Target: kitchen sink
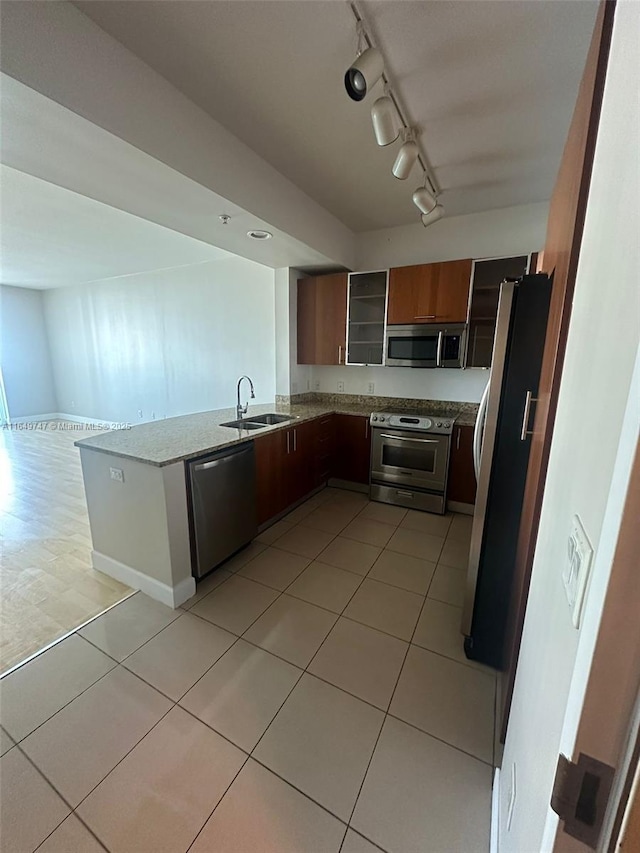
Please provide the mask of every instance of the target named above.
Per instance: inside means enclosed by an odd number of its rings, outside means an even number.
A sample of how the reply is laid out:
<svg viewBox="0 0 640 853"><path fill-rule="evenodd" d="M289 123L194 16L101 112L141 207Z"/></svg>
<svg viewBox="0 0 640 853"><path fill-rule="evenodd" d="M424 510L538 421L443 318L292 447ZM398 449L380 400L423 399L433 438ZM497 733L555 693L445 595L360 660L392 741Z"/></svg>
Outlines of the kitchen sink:
<svg viewBox="0 0 640 853"><path fill-rule="evenodd" d="M269 413L250 417L249 420L253 423L265 425L274 425L283 423L294 419L293 417L274 413Z"/></svg>
<svg viewBox="0 0 640 853"><path fill-rule="evenodd" d="M253 422L249 420L242 419L220 424L220 426L247 430L255 430L264 428L269 424Z"/></svg>

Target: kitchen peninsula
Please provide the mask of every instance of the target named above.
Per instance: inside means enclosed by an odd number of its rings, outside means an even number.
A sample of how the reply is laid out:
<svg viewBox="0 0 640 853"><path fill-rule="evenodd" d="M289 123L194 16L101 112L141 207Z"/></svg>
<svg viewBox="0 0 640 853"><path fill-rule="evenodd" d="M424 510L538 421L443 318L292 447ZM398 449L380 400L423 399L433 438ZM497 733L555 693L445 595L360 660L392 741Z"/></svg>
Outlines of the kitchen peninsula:
<svg viewBox="0 0 640 853"><path fill-rule="evenodd" d="M275 403L252 406L245 420L271 412L289 416L289 421L252 430L222 426L236 415L232 408L193 414L141 424L130 429L112 431L78 441L93 544L92 559L95 568L174 608L188 600L195 593L189 518L189 490L186 462L241 443L256 442L257 519L263 527L329 480L358 483L364 489L368 480L369 415L372 411L392 408L414 413L429 412L456 419L456 429L470 431L478 405L469 403L343 395L310 394ZM277 460L279 446L286 447L286 459ZM461 448L460 431L453 447ZM288 440L295 429L295 441ZM288 480L286 468L291 462Z"/></svg>

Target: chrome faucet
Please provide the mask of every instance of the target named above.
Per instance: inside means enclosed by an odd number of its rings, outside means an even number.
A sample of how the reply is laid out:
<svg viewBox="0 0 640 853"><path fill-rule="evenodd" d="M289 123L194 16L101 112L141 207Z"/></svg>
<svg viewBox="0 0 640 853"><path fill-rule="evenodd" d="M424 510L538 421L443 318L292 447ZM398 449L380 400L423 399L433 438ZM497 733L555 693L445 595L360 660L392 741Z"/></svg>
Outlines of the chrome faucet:
<svg viewBox="0 0 640 853"><path fill-rule="evenodd" d="M242 380L245 379L249 382L250 388L250 395L251 399L255 399L255 395L253 383L250 377L246 375L244 375L239 378L237 385L237 404L236 408L237 418L239 420L248 412L248 400L243 407L240 402L240 391Z"/></svg>

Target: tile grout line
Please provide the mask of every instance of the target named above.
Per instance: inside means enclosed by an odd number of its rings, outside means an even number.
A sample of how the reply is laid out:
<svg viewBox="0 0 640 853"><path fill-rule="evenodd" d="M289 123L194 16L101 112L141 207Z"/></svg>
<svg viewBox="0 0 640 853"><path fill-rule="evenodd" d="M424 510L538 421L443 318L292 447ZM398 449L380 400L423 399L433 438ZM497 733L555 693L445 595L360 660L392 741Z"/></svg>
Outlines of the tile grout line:
<svg viewBox="0 0 640 853"><path fill-rule="evenodd" d="M389 715L389 710L405 665L406 661L411 645L411 643L426 601L426 595L425 597L413 629L412 634L406 649L403 661L398 671L398 674L385 711L377 738L367 764L348 822L350 827L354 815L376 750L387 719Z"/></svg>
<svg viewBox="0 0 640 853"><path fill-rule="evenodd" d="M147 640L139 647L132 652L130 653L124 658L120 661L117 660L103 650L96 646L89 640L81 635L78 635L87 642L88 642L104 654L111 660L114 662L115 666L110 668L107 673L106 673L82 691L75 697L59 709L50 717L49 717L47 721L42 721L44 722L39 725L42 725L54 716L61 710L62 710L70 704L77 698L97 683L106 675L114 671L115 667L120 666L122 666L125 670L129 672L136 677L141 681L147 685L152 689L157 691L160 695L165 696L166 699L172 703L170 708L167 711L154 725L150 730L137 741L134 745L117 763L97 784L97 785L92 788L89 792L80 802L76 808L76 809L71 808L64 798L62 798L66 805L67 804L71 809L71 813L76 814L76 816L84 825L84 822L76 813L76 810L87 798L95 789L99 785L106 779L108 775L113 772L118 765L129 755L131 751L137 747L141 741L145 739L153 730L167 715L171 710L177 706L181 708L180 709L184 711L194 718L194 719L203 724L209 728L213 731L219 736L234 746L234 747L239 749L246 754L245 750L244 750L236 744L231 741L211 726L210 726L194 714L191 713L191 712L184 708L180 705L179 704L187 693L208 673L212 667L214 667L226 654L228 652L237 644L238 639L244 639L244 634L250 630L250 629L256 621L258 621L265 612L270 609L270 608L280 597L286 593L289 588L298 578L311 564L314 560L315 559L317 560L317 556L316 558L306 558L309 559L309 563L297 574L295 578L293 578L285 588L281 590L274 590L278 592L278 594L271 604L255 618L245 630L242 635L235 635L235 638L230 647L224 651L223 654L218 657L196 681L193 685L192 685L182 694L178 700L175 700L170 697L167 697L166 694L162 693L163 692L153 685L152 685L145 681L145 679L141 677L131 670L128 669L125 664L125 661L133 655L137 651L161 633L167 628L171 625L178 621L178 619L184 614L180 614L167 625L162 628L153 635ZM251 753L250 752L251 757L253 757L253 753L264 736L270 727L273 722L280 712L280 711L288 699L295 688L299 683L302 677L305 673L307 673L313 677L317 678L321 681L323 681L330 686L334 687L334 689L338 689L347 694L360 701L364 702L379 711L380 711L383 710L379 708L371 703L370 703L365 700L361 699L361 697L358 697L353 694L349 693L349 691L344 690L336 685L334 685L330 682L318 676L316 676L312 673L308 671L309 666L310 666L324 644L336 625L339 618L344 618L349 619L349 617L343 616L344 612L353 598L356 594L358 590L361 586L364 581L369 575L378 559L379 559L382 553L386 548L386 546L382 546L380 554L375 558L374 562L365 575L361 575L358 573L353 573L351 574L356 574L361 578L360 582L354 591L345 605L340 612L336 614L336 612L332 611L327 608L323 608L322 606L315 604L311 602L307 602L306 603L304 599L299 599L295 596L291 594L290 595L291 597L296 598L296 600L302 601L305 603L310 604L314 604L312 605L318 607L321 609L325 610L325 612L329 612L330 613L334 616L336 616L336 618L333 624L325 636L322 642L312 657L309 661L307 665L304 669L302 669L298 678L287 694L287 695L278 709L275 714L271 721L257 742L253 749ZM392 693L392 697L389 702L387 708L389 708L392 700L395 693L396 687L401 675L404 668L404 664L406 660L408 653L411 644L416 645L418 644L412 644L413 639L419 619L422 614L422 612L426 603L428 592L427 593L427 594L423 596L423 600L422 605L420 609L420 612L412 633L411 639L407 645L407 649L405 653L405 657L402 665L399 672L398 677L396 680L396 684ZM212 590L200 599L199 600L199 601L203 600L209 596L211 594L221 587L232 577L238 574L242 569L246 565L247 565L259 556L261 552L262 554L266 548L275 546L275 542L274 541L273 545L266 545L265 549L264 549L257 554L253 557L246 561L240 568L235 572L231 572L227 578L226 578ZM361 785L360 790L357 797L356 798L356 802L352 811L351 816L353 815L353 811L355 811L355 806L356 808L358 797L359 799L360 792L365 781L369 766L373 757L374 752L381 733L383 727L386 720L387 716L390 716L395 719L399 719L388 713L388 709L386 712L382 711L383 715L383 719L380 730L378 734L378 738L376 739L376 743L371 754L368 766L367 767L367 771L365 771L365 776L363 777L363 781ZM277 658L278 658L284 661L290 665L297 666L296 664L292 664L291 661L289 661L284 658L282 658L278 655L266 649L262 649L259 645L255 644L250 641L245 639L245 643L246 642L255 647L268 654L270 654ZM235 780L235 779L242 769L246 764L247 760L248 762L249 755L247 755L247 759L245 760L240 768L225 790L225 791L216 805L217 806L213 809L215 810L220 803ZM117 602L109 608L108 609L107 611L103 611L102 613L97 615L97 616L92 618L89 622L93 621L103 615L118 604L121 603L128 598L135 594L135 593L136 592L132 593L124 599L119 602ZM371 629L375 631L379 631L379 632L391 637L395 639L401 639L402 642L407 642L407 641L400 638L395 637L395 635L387 634L387 632L381 631L377 628L372 627L374 626L365 625L365 623L359 623L357 624L362 624ZM49 784L56 790L55 788L49 781L42 771L30 760L32 759L28 759L30 762L38 771L48 783ZM317 805L324 809L326 811L330 814L331 814L338 820L342 823L344 824L344 820L336 815L335 815L319 803ZM253 760L265 767L269 772L274 773L274 775L278 776L278 778L282 778L283 777L279 777L277 773L275 773L272 769L267 767L260 762L256 759L254 758ZM198 614L192 614L195 616L202 619L208 623L208 624L212 624L215 625L215 623L214 623L209 620L199 616ZM213 813L212 811L211 814L207 819L196 836L196 839L210 818ZM325 548L335 540L340 534L341 533L336 533L332 538ZM341 848L343 843L344 845L344 840L345 840L347 832L348 832L349 825L347 824L345 828L345 835L343 836L343 840L341 846ZM302 791L298 791L304 796L308 799L312 800L312 802L317 802L310 797ZM296 790L300 790L293 785L285 779L283 779L284 782L292 787ZM228 629L224 628L221 626L215 626L223 630L227 631L230 634L234 635L234 632L229 631ZM355 519L359 516L361 512L363 512L367 505L366 503L364 507L356 514ZM265 584L260 584L260 583L260 581L253 581L257 583L261 585L273 590L273 589L272 587L267 587L269 586ZM409 723L405 724L409 725L417 730L422 732L422 730L417 727ZM455 749L459 749L451 744L447 744L447 742L446 741L442 741L442 742L451 747ZM183 609L185 613L186 613L190 612L191 608L187 609ZM357 830L352 830L355 832L359 835L361 835L361 837L366 838L366 836L362 836L362 834L361 833L357 833ZM94 834L90 827L86 827L88 828L92 835ZM427 732L423 732L424 733L432 737L435 737ZM55 642L60 642L61 640L67 638L66 637L62 638ZM251 578L244 578L242 579L249 580L254 580ZM190 847L192 846L195 841L195 838L191 843ZM195 603L191 606L193 607L194 606L199 602L193 602ZM77 633L79 629L76 629L76 631L70 633ZM23 754L25 754L23 750L21 748L20 751ZM433 574L430 582L430 586L433 579ZM332 565L332 568L336 568L340 569L342 567L333 567ZM357 620L350 619L352 620L349 621L357 622ZM399 525L395 525L396 529L398 529ZM444 546L444 541L446 541L446 536L443 542L443 548ZM372 543L360 543L366 545ZM495 696L494 698L494 710L495 708ZM32 731L36 731L40 726L38 726L37 728ZM386 585L390 586L394 586L395 585L389 584ZM19 740L17 743L16 741L16 745L20 744ZM98 840L100 844L103 844L99 840L100 839L96 839ZM383 581L378 581L381 583L386 583ZM294 552L284 552L287 553L296 553ZM413 591L407 590L404 591L411 592ZM464 753L464 752L464 750L458 750L460 751ZM358 540L349 540L352 541L360 541ZM396 588L403 589L402 587L398 587ZM285 551L285 549L281 549L279 550ZM442 657L446 657L448 656L442 655ZM325 504L320 504L321 507ZM435 654L439 654L440 653L434 652ZM46 649L41 650L45 652ZM452 660L454 660L450 658L446 659ZM376 521L373 518L372 521ZM453 662L458 662L459 664L458 660ZM40 842L41 845L44 842ZM393 552L396 553L401 553L399 552ZM301 555L295 555L298 556L303 556ZM28 662L29 661L25 661L24 663ZM34 732L30 732L29 734L33 733ZM346 538L350 538L348 537L343 537ZM401 555L404 556L408 556L406 555ZM477 757L475 756L470 756L473 757ZM310 528L308 529L312 529L314 528ZM286 535L286 533L282 535ZM482 759L478 759L476 760L480 760ZM330 497L329 499L326 500L330 500ZM420 648L422 647L417 646ZM28 737L28 734L27 736L24 737ZM435 738L438 739L439 741L439 738ZM465 753L466 754L468 755L468 753ZM373 842L372 842L372 843L376 844ZM353 518L352 521L354 520ZM407 555L410 556L412 555ZM435 575L435 570L434 573ZM83 627L85 626L80 626ZM405 721L400 721L403 722ZM485 763L487 762L482 762ZM374 845L377 846L379 845ZM381 849L383 848L378 848Z"/></svg>

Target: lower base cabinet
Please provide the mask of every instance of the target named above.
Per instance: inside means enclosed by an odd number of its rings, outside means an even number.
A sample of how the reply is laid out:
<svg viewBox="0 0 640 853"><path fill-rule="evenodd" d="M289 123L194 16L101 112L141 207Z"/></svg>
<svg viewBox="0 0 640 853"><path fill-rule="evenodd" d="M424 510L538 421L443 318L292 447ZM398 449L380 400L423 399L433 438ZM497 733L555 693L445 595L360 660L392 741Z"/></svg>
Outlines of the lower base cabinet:
<svg viewBox="0 0 640 853"><path fill-rule="evenodd" d="M368 485L369 479L371 444L371 432L368 416L341 414L335 414L334 418L335 430L335 448L332 474L335 478Z"/></svg>
<svg viewBox="0 0 640 853"><path fill-rule="evenodd" d="M328 415L255 438L257 515L259 526L276 516L332 477L364 484L369 483L369 473L371 438L368 417L356 415Z"/></svg>
<svg viewBox="0 0 640 853"><path fill-rule="evenodd" d="M303 497L323 482L318 480L317 444L318 419L256 437L254 441L256 458L256 487L258 524L262 524L272 518Z"/></svg>
<svg viewBox="0 0 640 853"><path fill-rule="evenodd" d="M476 482L473 458L473 442L474 428L470 426L454 426L451 449L447 495L447 500L474 505L476 494Z"/></svg>

